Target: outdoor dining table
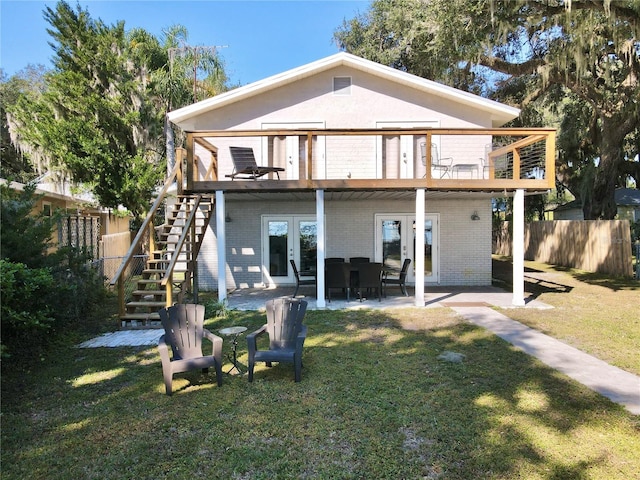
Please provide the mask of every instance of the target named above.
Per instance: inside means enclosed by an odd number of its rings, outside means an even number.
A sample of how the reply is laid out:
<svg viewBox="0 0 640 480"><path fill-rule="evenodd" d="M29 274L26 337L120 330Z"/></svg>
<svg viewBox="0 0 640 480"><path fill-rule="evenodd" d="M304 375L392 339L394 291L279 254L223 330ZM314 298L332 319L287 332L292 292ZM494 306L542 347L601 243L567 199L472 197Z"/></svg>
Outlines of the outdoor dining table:
<svg viewBox="0 0 640 480"><path fill-rule="evenodd" d="M360 262L356 263L348 262L343 262L349 264L350 268L350 276L351 290L358 289L358 278L359 266L366 263L378 263L376 262ZM299 271L300 276L314 277L317 283L317 269L313 269L309 270ZM393 274L397 274L400 270L392 268L383 266L382 274L388 273ZM325 264L325 273L327 268Z"/></svg>

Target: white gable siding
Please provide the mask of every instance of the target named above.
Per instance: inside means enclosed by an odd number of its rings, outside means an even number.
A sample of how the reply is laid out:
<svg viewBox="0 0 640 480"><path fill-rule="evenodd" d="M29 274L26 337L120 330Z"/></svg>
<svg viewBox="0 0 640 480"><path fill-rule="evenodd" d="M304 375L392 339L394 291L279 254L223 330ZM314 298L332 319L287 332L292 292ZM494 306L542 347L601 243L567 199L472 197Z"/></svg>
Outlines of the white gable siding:
<svg viewBox="0 0 640 480"><path fill-rule="evenodd" d="M375 128L378 122L434 122L446 128L491 127L491 120L485 112L450 102L438 96L426 94L348 67L338 67L294 83L204 114L196 119L196 130L261 129L264 123L274 124L314 122L323 123L326 128ZM350 172L352 178L385 178L389 172L397 170L397 165L382 166L376 163L376 137L328 137L326 145L327 167L325 172L316 172L316 178L347 178ZM477 163L484 154L485 145L490 141L482 137L451 137L439 139L440 156L454 157L458 163ZM285 158L281 155L270 155L257 139L242 139L243 143L253 147L259 164L285 167ZM211 140L219 149L219 165L221 179L233 169L227 147L240 140L215 138ZM349 95L336 95L333 91L334 77L351 77L352 83ZM412 159L414 171L419 171L421 167L418 154Z"/></svg>

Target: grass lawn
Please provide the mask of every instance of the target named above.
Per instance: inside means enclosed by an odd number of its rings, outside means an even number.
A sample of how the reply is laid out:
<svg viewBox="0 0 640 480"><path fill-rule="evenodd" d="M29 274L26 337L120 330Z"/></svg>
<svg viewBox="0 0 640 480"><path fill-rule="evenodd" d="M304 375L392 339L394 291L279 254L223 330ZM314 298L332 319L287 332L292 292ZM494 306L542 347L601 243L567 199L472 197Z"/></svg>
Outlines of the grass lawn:
<svg viewBox="0 0 640 480"><path fill-rule="evenodd" d="M305 347L302 382L294 384L292 365L257 366L253 385L245 377L225 375L223 387L216 387L214 375L197 372L176 375L173 397L165 396L157 348L80 349L72 347L96 332L74 333L61 340L43 358L23 373L9 367L11 360L3 362L2 401L2 479L301 479L633 479L640 471L640 418L517 350L487 331L469 324L448 309L407 309L380 311L309 311L305 320L310 330ZM207 320L211 331L236 323L256 329L264 320L259 313L231 311L228 318ZM563 322L589 298L571 301L571 295L580 291L576 285L560 304L568 311L556 316ZM445 351L464 354L461 364L438 359ZM246 341L239 344L240 360L246 362ZM114 313L116 305L109 303L104 311ZM552 304L545 292L538 298ZM581 331L573 334L584 345Z"/></svg>
<svg viewBox="0 0 640 480"><path fill-rule="evenodd" d="M506 309L501 312L511 318L574 346L624 370L640 375L640 282L632 279L612 279L602 275L532 262L525 262L525 291L530 292L538 299L554 307L548 310L518 309ZM494 276L505 289L511 290L511 263L507 258L494 257Z"/></svg>

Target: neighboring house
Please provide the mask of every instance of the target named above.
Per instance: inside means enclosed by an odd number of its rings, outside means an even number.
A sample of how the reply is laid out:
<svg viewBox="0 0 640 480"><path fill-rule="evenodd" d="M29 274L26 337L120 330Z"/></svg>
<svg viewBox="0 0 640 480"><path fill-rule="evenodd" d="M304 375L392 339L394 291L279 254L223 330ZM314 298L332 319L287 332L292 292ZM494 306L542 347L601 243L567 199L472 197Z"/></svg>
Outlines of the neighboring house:
<svg viewBox="0 0 640 480"><path fill-rule="evenodd" d="M617 218L623 220L629 220L631 224L640 220L640 190L628 188L620 188L615 190L615 200L617 207ZM575 200L566 204L559 206L552 211L553 215L553 220L583 220L584 218L581 201Z"/></svg>
<svg viewBox="0 0 640 480"><path fill-rule="evenodd" d="M104 235L126 232L129 232L129 217L117 216L106 209L100 207L86 196L76 196L69 194L57 193L50 183L38 184L35 193L38 197L33 210L34 214L42 213L47 216L51 216L55 211L64 213L52 235L52 251L63 245L68 245L91 248L96 258L104 253L100 251L100 243ZM16 182L9 182L0 178L0 183L8 185L12 190L23 191L26 185Z"/></svg>
<svg viewBox="0 0 640 480"><path fill-rule="evenodd" d="M520 114L517 109L345 53L340 53L169 113L169 119L187 133L185 192L215 195L215 212L199 253L197 277L201 289L218 289L222 300L229 289L296 284L289 260L294 260L300 270L318 270L318 292L324 292L324 258L364 256L397 268L406 257L412 260L409 284L482 286L491 284L492 197L515 194L517 218L523 217L524 193L543 193L554 186L555 133L553 129L499 129ZM247 180L229 178L234 169L229 146L251 147L259 165L283 168L283 172ZM424 288L415 288L416 304L424 304ZM519 304L518 293L514 286L514 303Z"/></svg>

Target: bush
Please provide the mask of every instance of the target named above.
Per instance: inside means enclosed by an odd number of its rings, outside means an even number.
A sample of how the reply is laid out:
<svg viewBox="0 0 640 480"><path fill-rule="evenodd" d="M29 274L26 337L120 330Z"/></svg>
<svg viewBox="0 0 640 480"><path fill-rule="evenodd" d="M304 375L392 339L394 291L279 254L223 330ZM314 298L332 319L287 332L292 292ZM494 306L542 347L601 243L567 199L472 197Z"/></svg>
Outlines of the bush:
<svg viewBox="0 0 640 480"><path fill-rule="evenodd" d="M32 214L37 198L31 185L22 192L16 192L2 185L2 202L0 240L2 247L0 275L2 292L0 318L2 329L2 343L0 351L3 357L10 355L32 356L49 342L62 329L68 330L72 322L82 321L106 295L103 280L90 266L90 258L84 251L73 248L62 248L52 254L46 254L56 215L52 218Z"/></svg>
<svg viewBox="0 0 640 480"><path fill-rule="evenodd" d="M2 350L6 355L7 345L14 347L18 345L28 343L30 338L41 339L53 327L55 320L52 293L56 284L50 268L30 268L23 264L0 260L0 282L2 297L0 304L0 312L2 324Z"/></svg>

